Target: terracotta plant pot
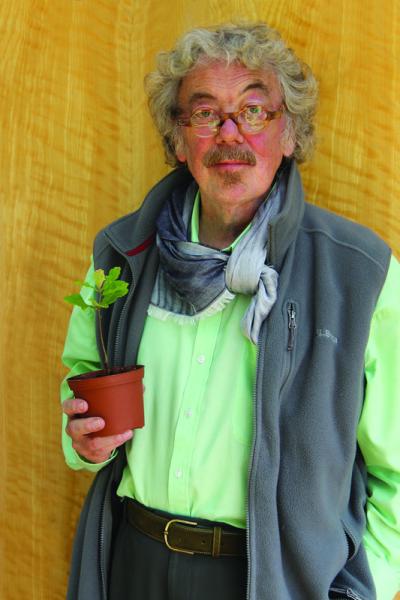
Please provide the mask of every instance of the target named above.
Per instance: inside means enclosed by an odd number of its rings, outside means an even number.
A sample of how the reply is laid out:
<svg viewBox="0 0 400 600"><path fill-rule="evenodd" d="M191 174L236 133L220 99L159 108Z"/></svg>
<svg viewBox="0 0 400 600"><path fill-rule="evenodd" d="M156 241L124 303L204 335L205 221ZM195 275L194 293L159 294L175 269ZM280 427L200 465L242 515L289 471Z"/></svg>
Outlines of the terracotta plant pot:
<svg viewBox="0 0 400 600"><path fill-rule="evenodd" d="M100 417L105 420L105 428L91 435L102 437L124 432L131 429L144 427L143 388L144 367L140 365L130 367L111 368L109 372L105 370L95 371L68 378L67 382L75 397L84 399L88 403L89 409L81 417Z"/></svg>

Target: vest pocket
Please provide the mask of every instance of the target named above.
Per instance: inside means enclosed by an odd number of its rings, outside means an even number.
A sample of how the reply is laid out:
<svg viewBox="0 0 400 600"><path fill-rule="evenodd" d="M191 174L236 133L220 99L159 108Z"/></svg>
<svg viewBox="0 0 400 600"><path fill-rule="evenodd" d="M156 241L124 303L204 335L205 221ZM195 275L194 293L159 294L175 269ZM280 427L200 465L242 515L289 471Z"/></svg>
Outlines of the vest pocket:
<svg viewBox="0 0 400 600"><path fill-rule="evenodd" d="M295 354L299 311L298 304L294 301L289 299L282 305L284 320L286 324L285 338L284 339L285 344L282 371L282 375L281 394L290 377L294 362L294 358Z"/></svg>

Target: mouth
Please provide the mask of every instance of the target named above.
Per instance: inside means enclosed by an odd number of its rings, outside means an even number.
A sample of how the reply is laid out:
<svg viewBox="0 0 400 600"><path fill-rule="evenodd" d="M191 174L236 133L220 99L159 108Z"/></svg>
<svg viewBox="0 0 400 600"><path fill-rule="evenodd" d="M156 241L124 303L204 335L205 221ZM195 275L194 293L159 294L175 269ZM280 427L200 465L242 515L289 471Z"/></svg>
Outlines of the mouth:
<svg viewBox="0 0 400 600"><path fill-rule="evenodd" d="M221 161L214 164L213 167L220 169L226 169L230 170L235 169L242 167L247 167L252 166L249 162L245 161L235 160L228 160L224 161Z"/></svg>

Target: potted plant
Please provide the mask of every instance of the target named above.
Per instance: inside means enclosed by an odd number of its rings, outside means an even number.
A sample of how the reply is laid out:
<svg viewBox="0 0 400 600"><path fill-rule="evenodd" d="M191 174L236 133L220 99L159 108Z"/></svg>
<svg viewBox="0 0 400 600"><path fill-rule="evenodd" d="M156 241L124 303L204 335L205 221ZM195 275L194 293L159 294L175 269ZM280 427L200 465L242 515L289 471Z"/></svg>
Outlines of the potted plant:
<svg viewBox="0 0 400 600"><path fill-rule="evenodd" d="M68 378L67 382L75 397L84 399L88 404L88 410L82 417L102 417L105 422L105 426L102 430L90 435L106 436L124 432L129 429L140 428L144 426L143 393L143 381L144 367L140 365L127 367L110 367L105 345L101 310L106 309L118 299L128 294L129 283L119 279L121 267L113 267L106 275L102 269L96 270L94 274L94 285L87 281L75 283L93 290L93 297L86 301L79 293L64 297L64 300L84 310L92 310L98 313L100 338L104 359L104 368Z"/></svg>

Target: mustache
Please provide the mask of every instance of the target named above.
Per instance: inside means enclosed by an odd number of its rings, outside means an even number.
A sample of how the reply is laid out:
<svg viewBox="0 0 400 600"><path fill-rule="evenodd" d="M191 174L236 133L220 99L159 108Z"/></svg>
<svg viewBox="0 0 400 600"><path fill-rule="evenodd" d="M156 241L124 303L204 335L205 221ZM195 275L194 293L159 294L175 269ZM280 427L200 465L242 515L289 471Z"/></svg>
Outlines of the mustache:
<svg viewBox="0 0 400 600"><path fill-rule="evenodd" d="M206 152L203 158L203 164L207 167L211 167L225 160L234 160L247 163L252 166L256 166L256 158L252 152L248 150L241 149L236 147L218 147L216 148L212 148Z"/></svg>

